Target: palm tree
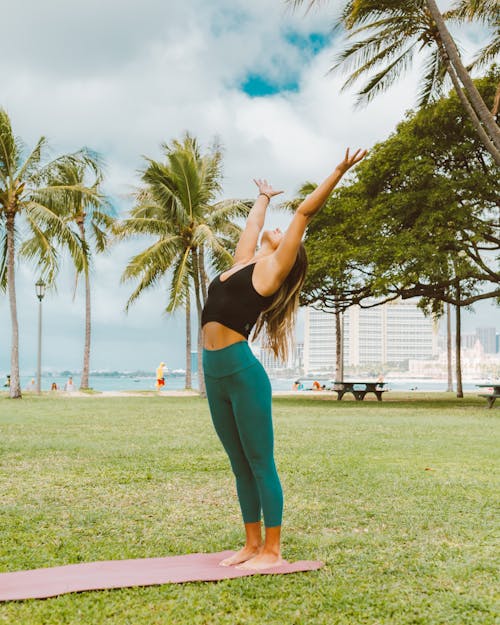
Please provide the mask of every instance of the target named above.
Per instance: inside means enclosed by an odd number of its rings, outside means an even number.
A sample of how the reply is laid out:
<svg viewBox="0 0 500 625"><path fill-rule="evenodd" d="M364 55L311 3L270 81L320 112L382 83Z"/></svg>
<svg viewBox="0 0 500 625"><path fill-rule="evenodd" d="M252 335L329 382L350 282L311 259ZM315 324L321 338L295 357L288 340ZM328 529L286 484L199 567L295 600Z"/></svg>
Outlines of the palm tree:
<svg viewBox="0 0 500 625"><path fill-rule="evenodd" d="M452 10L447 15L462 21L478 20L491 29L493 33L493 37L478 54L473 65L483 66L494 61L497 56L500 52L500 14L497 0L457 0Z"/></svg>
<svg viewBox="0 0 500 625"><path fill-rule="evenodd" d="M459 53L434 0L350 0L345 3L338 23L349 31L348 39L352 41L338 56L332 70L340 69L351 73L342 88L347 88L364 75L371 75L368 81L358 92L357 104L365 104L392 86L411 65L415 52L428 52L418 98L418 105L424 105L441 93L446 75L448 75L479 136L497 164L500 164L500 133L493 116L488 110L461 61ZM303 4L304 0L287 0L295 6ZM309 0L309 7L319 4L319 0Z"/></svg>
<svg viewBox="0 0 500 625"><path fill-rule="evenodd" d="M84 260L83 266L76 266L77 277L83 272L85 283L85 333L83 363L80 389L87 389L89 385L91 331L91 302L90 269L92 258L92 247L98 253L104 252L108 245L108 236L114 221L112 208L101 190L103 178L102 167L99 156L85 148L77 152L55 162L51 168L49 176L50 184L62 190L52 198L51 207L80 238ZM38 239L34 238L25 242L21 249L21 253L37 257L41 263L45 262L45 250L38 245Z"/></svg>
<svg viewBox="0 0 500 625"><path fill-rule="evenodd" d="M460 22L477 20L487 27L492 31L493 35L490 41L480 50L468 69L476 67L482 68L495 61L500 53L500 14L497 0L459 0L455 4L453 10L448 12L447 16ZM492 111L493 116L497 116L500 108L500 83L497 89L494 105Z"/></svg>
<svg viewBox="0 0 500 625"><path fill-rule="evenodd" d="M247 204L234 200L214 202L220 191L222 152L216 144L203 156L195 139L186 133L183 140L161 145L164 157L163 162L147 159L147 166L142 172L142 186L136 195L136 203L129 216L117 228L118 238L143 235L152 236L156 239L154 243L132 258L123 273L122 280L139 279L138 284L127 302L127 308L147 289L158 284L168 273L169 279L169 297L166 311L172 312L180 307L186 307L186 372L190 371L190 312L191 292L194 296L198 320L198 374L200 382L200 393L204 392L201 358L201 314L206 295L206 261L218 272L228 268L232 260L231 251L234 247L240 230L231 220L248 214ZM190 378L186 377L186 385L190 384Z"/></svg>
<svg viewBox="0 0 500 625"><path fill-rule="evenodd" d="M46 137L41 137L31 152L27 154L23 144L14 134L8 114L0 108L0 222L5 246L1 249L0 270L2 274L0 283L6 283L9 300L12 330L11 345L11 375L10 398L21 398L19 371L19 332L15 283L15 271L17 252L17 242L27 233L36 240L39 247L45 249L45 263L39 268L45 279L52 283L58 264L58 255L54 242L67 247L77 267L83 267L84 261L80 239L68 226L58 212L53 209L55 201L64 202L61 191L85 191L70 185L54 185L50 179L50 173L56 162L65 156L43 165L43 158L47 149Z"/></svg>

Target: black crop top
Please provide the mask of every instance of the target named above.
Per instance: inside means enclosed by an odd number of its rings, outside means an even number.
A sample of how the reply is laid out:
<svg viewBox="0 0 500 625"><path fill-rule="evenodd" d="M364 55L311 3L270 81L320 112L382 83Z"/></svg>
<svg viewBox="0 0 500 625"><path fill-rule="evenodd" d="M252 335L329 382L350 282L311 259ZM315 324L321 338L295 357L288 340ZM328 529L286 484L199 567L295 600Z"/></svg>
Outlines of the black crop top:
<svg viewBox="0 0 500 625"><path fill-rule="evenodd" d="M271 306L274 296L262 296L255 289L252 283L252 277L255 263L252 263L232 274L222 282L219 274L209 286L207 299L202 314L202 326L211 321L217 322L241 334L247 339L261 312Z"/></svg>

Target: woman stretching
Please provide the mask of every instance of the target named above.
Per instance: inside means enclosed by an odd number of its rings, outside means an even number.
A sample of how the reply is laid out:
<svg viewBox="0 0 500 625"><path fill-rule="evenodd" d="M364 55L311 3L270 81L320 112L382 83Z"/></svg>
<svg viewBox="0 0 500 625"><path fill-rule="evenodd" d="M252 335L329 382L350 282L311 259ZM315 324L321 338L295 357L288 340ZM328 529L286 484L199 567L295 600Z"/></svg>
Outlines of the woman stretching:
<svg viewBox="0 0 500 625"><path fill-rule="evenodd" d="M307 260L302 238L308 223L321 208L345 172L364 157L367 152L358 150L351 156L347 149L345 157L328 178L313 191L298 207L288 228L284 234L278 229L262 232L260 248L256 249L259 236L264 224L266 210L272 197L280 193L264 180L255 180L260 193L250 212L237 246L232 267L215 278L209 287L207 300L202 315L203 339L203 366L210 412L217 433L228 455L236 480L237 491L246 533L245 546L233 556L221 562L223 566L240 565L245 568L260 569L282 564L280 542L283 504L283 495L273 456L273 434L271 404L271 385L263 367L250 350L247 340L252 329L256 325L253 339L265 330L267 344L276 355L284 359L294 325L300 290L306 276ZM261 510L264 518L265 540L262 544L261 527Z"/></svg>

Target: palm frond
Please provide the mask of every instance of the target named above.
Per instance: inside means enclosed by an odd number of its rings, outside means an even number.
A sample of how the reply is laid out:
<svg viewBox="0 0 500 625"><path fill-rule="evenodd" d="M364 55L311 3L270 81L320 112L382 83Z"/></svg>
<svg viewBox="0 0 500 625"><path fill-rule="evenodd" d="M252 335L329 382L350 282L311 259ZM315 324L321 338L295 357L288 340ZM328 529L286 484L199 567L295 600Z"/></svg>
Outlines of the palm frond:
<svg viewBox="0 0 500 625"><path fill-rule="evenodd" d="M0 109L0 176L3 181L14 178L14 174L17 169L20 156L20 146L19 142L14 135L9 117L7 113L4 109Z"/></svg>
<svg viewBox="0 0 500 625"><path fill-rule="evenodd" d="M384 28L379 32L357 41L340 52L334 60L334 64L329 71L341 70L345 73L357 68L364 67L375 59L383 59L395 55L404 44L400 32L391 26L390 28ZM359 30L347 39L353 39L358 34Z"/></svg>
<svg viewBox="0 0 500 625"><path fill-rule="evenodd" d="M210 250L222 257L226 256L229 263L233 256L225 249L220 239L208 225L203 223L198 225L193 232L193 244L196 246L206 245Z"/></svg>
<svg viewBox="0 0 500 625"><path fill-rule="evenodd" d="M191 271L190 260L192 249L190 246L183 251L173 269L173 274L169 291L169 300L166 308L167 312L171 312L184 303L186 291L188 287Z"/></svg>
<svg viewBox="0 0 500 625"><path fill-rule="evenodd" d="M230 199L226 200L223 200L207 207L205 212L208 223L216 230L220 225L228 222L228 220L239 218L246 218L253 204L253 200L247 200Z"/></svg>
<svg viewBox="0 0 500 625"><path fill-rule="evenodd" d="M163 237L172 233L171 225L163 220L147 217L139 217L131 216L131 217L116 223L114 230L118 239L121 240L135 236L150 235Z"/></svg>
<svg viewBox="0 0 500 625"><path fill-rule="evenodd" d="M189 214L187 209L180 200L177 186L168 167L153 160L148 159L148 166L142 173L142 180L146 184L149 196L152 202L161 208L164 219L173 223L181 224L185 224L189 223Z"/></svg>
<svg viewBox="0 0 500 625"><path fill-rule="evenodd" d="M497 0L458 0L447 14L447 17L460 20L476 20L481 21L489 25L499 21L499 8Z"/></svg>
<svg viewBox="0 0 500 625"><path fill-rule="evenodd" d="M57 249L46 232L39 228L36 222L28 217L28 221L32 236L21 244L19 251L20 256L30 261L36 261L36 266L40 271L42 279L49 285L53 285L56 276L59 268L59 255Z"/></svg>
<svg viewBox="0 0 500 625"><path fill-rule="evenodd" d="M17 173L16 176L19 180L29 179L33 174L39 170L43 151L47 146L47 141L45 137L41 137L36 145L26 159Z"/></svg>
<svg viewBox="0 0 500 625"><path fill-rule="evenodd" d="M484 48L482 48L476 56L471 65L476 68L483 68L490 64L496 60L500 54L500 36L496 35Z"/></svg>
<svg viewBox="0 0 500 625"><path fill-rule="evenodd" d="M33 199L25 203L24 210L27 219L33 231L37 230L44 233L52 242L66 247L74 263L76 268L79 272L87 270L89 253L88 246L81 239L78 234L72 230L70 225L59 215L51 210L45 205ZM42 248L41 253L45 253Z"/></svg>
<svg viewBox="0 0 500 625"><path fill-rule="evenodd" d="M127 311L131 304L147 289L158 284L161 278L165 275L179 253L179 239L175 235L167 239L162 239L156 242L145 250L133 257L129 262L122 275L121 280L122 283L133 279L140 278L139 283L128 300L126 306Z"/></svg>
<svg viewBox="0 0 500 625"><path fill-rule="evenodd" d="M438 49L434 49L429 56L424 66L424 74L418 94L418 99L417 103L419 107L427 105L442 91L442 87L447 75L445 67Z"/></svg>
<svg viewBox="0 0 500 625"><path fill-rule="evenodd" d="M173 261L179 253L181 240L175 235L171 235L170 237L161 239L157 241L138 254L132 257L122 275L121 282L126 282L127 280L138 278L145 269L155 267L160 273L166 273Z"/></svg>
<svg viewBox="0 0 500 625"><path fill-rule="evenodd" d="M391 63L379 72L359 91L356 106L363 106L372 100L380 93L385 91L397 81L401 74L405 72L412 63L412 59L409 48L407 49Z"/></svg>

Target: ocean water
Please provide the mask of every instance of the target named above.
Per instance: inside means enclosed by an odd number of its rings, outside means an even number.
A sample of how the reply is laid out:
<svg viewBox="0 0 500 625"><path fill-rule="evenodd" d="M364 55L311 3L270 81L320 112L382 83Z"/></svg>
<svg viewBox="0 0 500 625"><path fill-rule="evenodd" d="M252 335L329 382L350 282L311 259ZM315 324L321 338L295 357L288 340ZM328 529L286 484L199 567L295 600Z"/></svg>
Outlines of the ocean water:
<svg viewBox="0 0 500 625"><path fill-rule="evenodd" d="M106 377L102 376L90 377L89 383L91 388L97 391L150 391L155 390L155 377L132 377L124 375ZM386 378L386 389L397 391L408 391L412 390L442 392L446 390L447 384L445 380L417 379L394 379ZM51 389L52 381L56 383L59 390L63 390L68 378L55 375L51 377L44 375L41 382L43 392ZM271 384L274 391L284 391L291 390L295 378L271 378ZM182 390L185 386L185 378L181 376L167 376L164 390ZM478 390L476 384L481 381L464 381L463 385L464 391L473 391ZM29 390L32 378L31 376L21 376L21 384L22 390ZM313 380L308 380L302 379L306 391L311 389ZM78 390L80 379L76 375L73 379L74 387ZM197 377L194 373L192 379L193 388L197 388ZM320 379L320 383L328 385L327 381ZM3 377L2 387L5 381L5 377ZM355 380L353 376L348 379ZM361 380L366 380L361 375Z"/></svg>

